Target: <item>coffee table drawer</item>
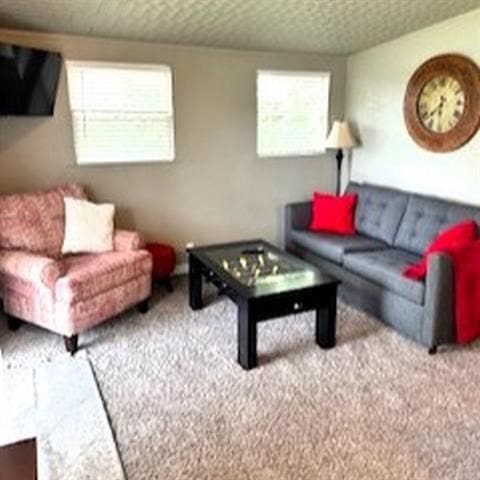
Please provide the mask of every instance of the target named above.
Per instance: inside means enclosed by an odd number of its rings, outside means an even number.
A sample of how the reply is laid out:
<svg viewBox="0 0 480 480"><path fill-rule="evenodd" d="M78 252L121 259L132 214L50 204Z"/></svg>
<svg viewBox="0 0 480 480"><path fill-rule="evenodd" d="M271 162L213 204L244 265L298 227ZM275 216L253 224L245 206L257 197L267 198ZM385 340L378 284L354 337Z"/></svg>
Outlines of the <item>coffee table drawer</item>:
<svg viewBox="0 0 480 480"><path fill-rule="evenodd" d="M323 292L318 289L307 290L288 292L281 295L271 296L255 299L253 307L257 320L260 320L288 315L310 310L317 309L322 303Z"/></svg>

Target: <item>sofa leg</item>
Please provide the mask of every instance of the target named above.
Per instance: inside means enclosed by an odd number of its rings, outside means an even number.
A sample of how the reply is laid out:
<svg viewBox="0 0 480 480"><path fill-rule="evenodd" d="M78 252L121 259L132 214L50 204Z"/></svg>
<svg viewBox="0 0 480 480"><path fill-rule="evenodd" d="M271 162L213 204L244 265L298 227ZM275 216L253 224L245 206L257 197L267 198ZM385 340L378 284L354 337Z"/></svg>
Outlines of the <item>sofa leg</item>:
<svg viewBox="0 0 480 480"><path fill-rule="evenodd" d="M146 299L141 302L137 304L137 310L138 312L143 314L149 311L149 301L150 300Z"/></svg>
<svg viewBox="0 0 480 480"><path fill-rule="evenodd" d="M18 330L21 326L23 322L18 318L15 317L11 315L7 315L7 324L8 328L10 331L14 331Z"/></svg>
<svg viewBox="0 0 480 480"><path fill-rule="evenodd" d="M437 346L435 345L431 347L430 347L428 351L428 354L431 355L435 355L437 352Z"/></svg>
<svg viewBox="0 0 480 480"><path fill-rule="evenodd" d="M77 351L78 349L78 335L73 335L69 337L68 336L64 336L64 341L66 350L73 356Z"/></svg>

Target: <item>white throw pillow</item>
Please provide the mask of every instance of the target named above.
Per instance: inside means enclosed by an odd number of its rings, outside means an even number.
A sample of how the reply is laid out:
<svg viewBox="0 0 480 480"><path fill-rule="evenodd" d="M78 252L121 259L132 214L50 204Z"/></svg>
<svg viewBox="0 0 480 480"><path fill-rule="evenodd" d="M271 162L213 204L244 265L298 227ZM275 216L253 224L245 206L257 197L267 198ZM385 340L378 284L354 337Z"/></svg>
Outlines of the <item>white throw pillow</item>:
<svg viewBox="0 0 480 480"><path fill-rule="evenodd" d="M64 197L65 213L65 232L62 250L62 254L73 253L94 253L112 251L113 247L114 216L115 208L113 204L95 204L86 200Z"/></svg>

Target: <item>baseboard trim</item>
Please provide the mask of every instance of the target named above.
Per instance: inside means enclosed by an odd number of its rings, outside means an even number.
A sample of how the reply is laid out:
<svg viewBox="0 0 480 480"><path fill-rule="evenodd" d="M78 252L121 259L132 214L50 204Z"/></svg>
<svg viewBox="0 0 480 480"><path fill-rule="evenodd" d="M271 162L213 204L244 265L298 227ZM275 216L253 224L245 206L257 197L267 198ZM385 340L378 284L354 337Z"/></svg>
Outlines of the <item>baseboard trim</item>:
<svg viewBox="0 0 480 480"><path fill-rule="evenodd" d="M173 275L175 276L182 275L186 275L188 272L188 264L186 263L180 263L182 264L177 264L174 270Z"/></svg>

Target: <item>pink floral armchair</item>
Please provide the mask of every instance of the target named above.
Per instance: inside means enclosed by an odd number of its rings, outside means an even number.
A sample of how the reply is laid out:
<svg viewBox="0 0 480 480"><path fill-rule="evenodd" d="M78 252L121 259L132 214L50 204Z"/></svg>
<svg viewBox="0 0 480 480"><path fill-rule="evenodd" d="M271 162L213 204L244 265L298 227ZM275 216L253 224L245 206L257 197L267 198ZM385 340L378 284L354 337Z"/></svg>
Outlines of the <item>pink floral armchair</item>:
<svg viewBox="0 0 480 480"><path fill-rule="evenodd" d="M138 233L124 230L116 230L114 234L114 251L108 253L61 256L64 231L64 197L87 198L83 188L76 184L67 184L47 191L27 194L17 194L0 197L0 295L3 301L3 309L8 316L9 328L16 329L23 320L60 334L64 337L66 349L73 355L77 350L78 334L136 305L141 312L148 310L148 299L151 294L151 281L152 261L149 252L141 249L142 243Z"/></svg>

